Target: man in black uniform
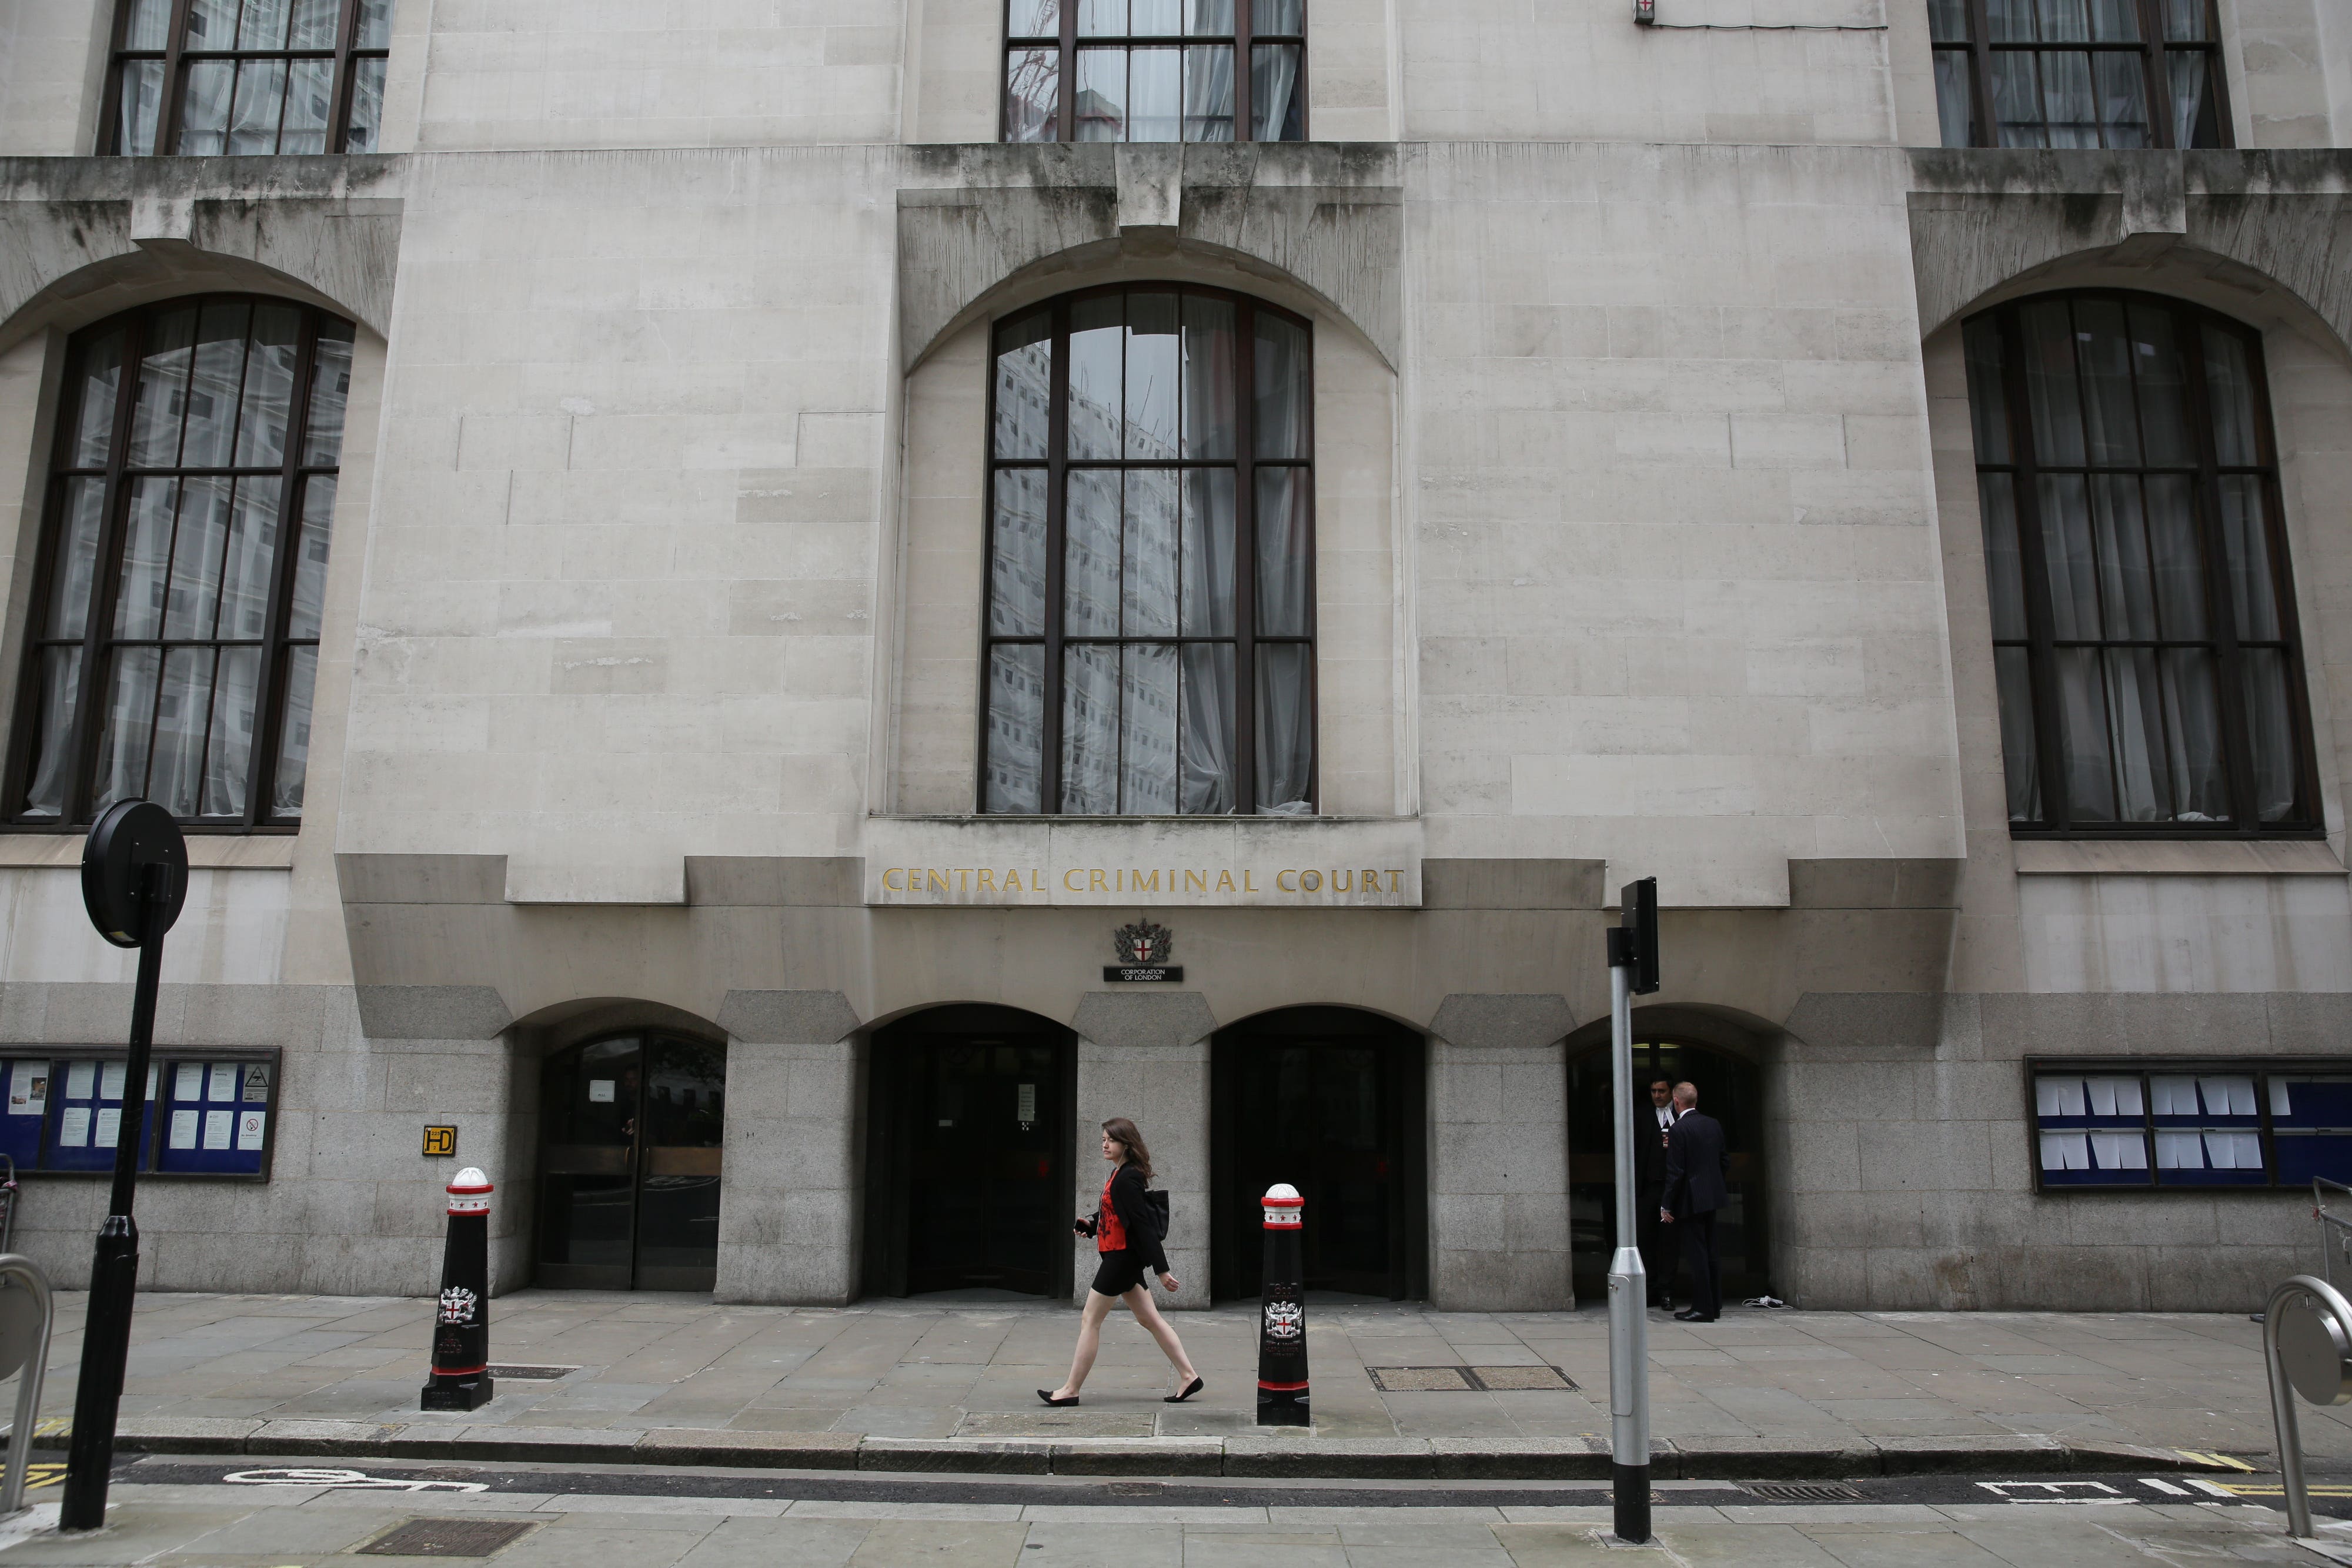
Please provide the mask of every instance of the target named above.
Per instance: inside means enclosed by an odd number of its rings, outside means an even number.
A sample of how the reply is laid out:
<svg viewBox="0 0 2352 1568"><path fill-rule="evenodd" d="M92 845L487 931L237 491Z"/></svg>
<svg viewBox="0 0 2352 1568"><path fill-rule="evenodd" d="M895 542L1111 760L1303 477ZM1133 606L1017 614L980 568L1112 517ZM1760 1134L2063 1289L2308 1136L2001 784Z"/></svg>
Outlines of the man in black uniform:
<svg viewBox="0 0 2352 1568"><path fill-rule="evenodd" d="M1660 1207L1661 1220L1679 1228L1692 1278L1692 1306L1674 1315L1681 1322L1711 1322L1718 1319L1722 1306L1716 1230L1717 1212L1727 1205L1727 1154L1720 1124L1696 1109L1696 1091L1692 1083L1676 1084L1673 1096L1677 1117L1667 1137L1664 1194Z"/></svg>
<svg viewBox="0 0 2352 1568"><path fill-rule="evenodd" d="M1643 1260L1650 1306L1671 1311L1676 1261L1676 1237L1661 1220L1665 1176L1666 1134L1675 1121L1671 1081L1661 1077L1650 1084L1650 1104L1635 1111L1634 1134L1637 1187L1637 1244Z"/></svg>

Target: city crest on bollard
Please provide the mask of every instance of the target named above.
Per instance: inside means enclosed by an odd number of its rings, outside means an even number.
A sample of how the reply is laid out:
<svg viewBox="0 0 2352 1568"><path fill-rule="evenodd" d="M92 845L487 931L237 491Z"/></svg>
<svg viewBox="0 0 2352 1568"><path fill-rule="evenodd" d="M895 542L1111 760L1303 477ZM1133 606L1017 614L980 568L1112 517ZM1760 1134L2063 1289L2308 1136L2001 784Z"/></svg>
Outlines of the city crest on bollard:
<svg viewBox="0 0 2352 1568"><path fill-rule="evenodd" d="M440 1290L435 1304L431 1377L421 1392L420 1408L429 1411L471 1411L494 1397L494 1383L488 1373L488 1221L492 1184L480 1169L468 1166L448 1184L447 1231Z"/></svg>
<svg viewBox="0 0 2352 1568"><path fill-rule="evenodd" d="M1265 1239L1256 1424L1265 1426L1306 1426L1310 1424L1308 1376L1303 1292L1303 1197L1289 1184L1276 1184L1262 1198Z"/></svg>

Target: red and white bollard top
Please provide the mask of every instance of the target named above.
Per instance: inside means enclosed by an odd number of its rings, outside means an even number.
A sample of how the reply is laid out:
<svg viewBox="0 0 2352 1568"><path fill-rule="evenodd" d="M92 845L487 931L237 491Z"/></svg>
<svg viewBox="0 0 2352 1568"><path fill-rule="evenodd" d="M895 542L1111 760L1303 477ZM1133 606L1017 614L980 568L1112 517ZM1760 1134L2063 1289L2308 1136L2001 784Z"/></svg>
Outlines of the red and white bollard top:
<svg viewBox="0 0 2352 1568"><path fill-rule="evenodd" d="M449 1196L447 1213L451 1216L486 1215L489 1209L489 1197L494 1188L485 1173L478 1168L468 1166L459 1172L445 1189Z"/></svg>
<svg viewBox="0 0 2352 1568"><path fill-rule="evenodd" d="M1287 1184L1277 1184L1266 1191L1262 1200L1265 1228L1297 1228L1303 1226L1303 1198L1295 1187Z"/></svg>

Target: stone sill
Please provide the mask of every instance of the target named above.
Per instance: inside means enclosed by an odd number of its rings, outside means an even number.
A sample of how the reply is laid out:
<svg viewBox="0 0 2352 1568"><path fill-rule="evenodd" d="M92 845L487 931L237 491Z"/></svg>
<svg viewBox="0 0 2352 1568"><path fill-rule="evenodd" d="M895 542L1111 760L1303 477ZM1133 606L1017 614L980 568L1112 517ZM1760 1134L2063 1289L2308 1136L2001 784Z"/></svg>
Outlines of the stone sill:
<svg viewBox="0 0 2352 1568"><path fill-rule="evenodd" d="M2313 875L2342 877L2348 873L2332 847L2324 840L2215 841L2014 840L2011 844L2018 875L2154 875L2250 876Z"/></svg>
<svg viewBox="0 0 2352 1568"><path fill-rule="evenodd" d="M190 865L194 870L289 870L293 864L296 833L269 834L189 834L186 839ZM0 869L79 868L87 835L58 833L0 833Z"/></svg>

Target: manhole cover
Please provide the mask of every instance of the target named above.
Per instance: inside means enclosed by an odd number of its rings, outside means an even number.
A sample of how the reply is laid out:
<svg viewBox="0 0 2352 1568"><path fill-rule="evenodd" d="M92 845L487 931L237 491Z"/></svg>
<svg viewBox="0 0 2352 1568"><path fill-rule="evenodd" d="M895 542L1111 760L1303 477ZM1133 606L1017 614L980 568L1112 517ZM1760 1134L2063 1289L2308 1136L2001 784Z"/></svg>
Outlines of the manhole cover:
<svg viewBox="0 0 2352 1568"><path fill-rule="evenodd" d="M1473 1378L1489 1391L1575 1391L1578 1385L1557 1367L1546 1364L1534 1365L1477 1366L1469 1369Z"/></svg>
<svg viewBox="0 0 2352 1568"><path fill-rule="evenodd" d="M480 1558L493 1554L532 1528L530 1523L478 1520L420 1519L412 1521L358 1550L361 1553L423 1557Z"/></svg>
<svg viewBox="0 0 2352 1568"><path fill-rule="evenodd" d="M1745 1491L1765 1500L1790 1502L1859 1502L1866 1500L1860 1490L1845 1483L1801 1481L1754 1481L1738 1483Z"/></svg>
<svg viewBox="0 0 2352 1568"><path fill-rule="evenodd" d="M1377 1388L1384 1392L1427 1391L1468 1391L1476 1386L1467 1379L1465 1368L1455 1366L1399 1366L1395 1367L1370 1367L1366 1369Z"/></svg>
<svg viewBox="0 0 2352 1568"><path fill-rule="evenodd" d="M523 1381L546 1380L559 1380L581 1369L575 1366L516 1364L493 1364L487 1368L487 1375L494 1380L502 1379Z"/></svg>

